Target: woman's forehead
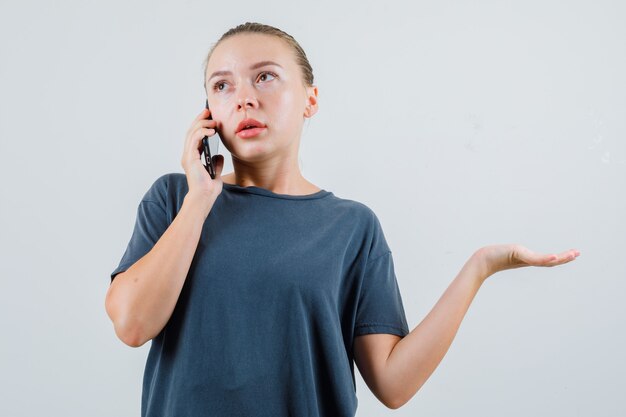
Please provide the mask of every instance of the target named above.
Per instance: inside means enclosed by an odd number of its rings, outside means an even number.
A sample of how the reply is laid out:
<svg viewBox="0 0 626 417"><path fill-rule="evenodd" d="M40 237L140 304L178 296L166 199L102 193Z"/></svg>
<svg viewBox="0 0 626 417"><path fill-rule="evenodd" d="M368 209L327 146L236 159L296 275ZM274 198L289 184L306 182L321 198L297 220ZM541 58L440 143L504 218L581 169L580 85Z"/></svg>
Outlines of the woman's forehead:
<svg viewBox="0 0 626 417"><path fill-rule="evenodd" d="M223 41L214 49L207 67L207 72L218 70L237 70L241 71L246 70L252 65L261 62L273 62L279 65L284 69L294 63L291 52L285 42L273 36L260 34L239 34Z"/></svg>

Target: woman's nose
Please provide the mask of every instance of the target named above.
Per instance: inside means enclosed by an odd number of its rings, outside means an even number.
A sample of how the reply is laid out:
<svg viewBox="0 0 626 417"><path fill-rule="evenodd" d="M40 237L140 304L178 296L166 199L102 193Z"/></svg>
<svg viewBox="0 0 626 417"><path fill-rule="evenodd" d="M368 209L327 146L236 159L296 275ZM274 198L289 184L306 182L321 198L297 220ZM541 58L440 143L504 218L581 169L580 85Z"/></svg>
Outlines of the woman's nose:
<svg viewBox="0 0 626 417"><path fill-rule="evenodd" d="M258 104L254 90L254 88L252 88L248 85L247 85L240 88L238 100L238 110L257 107Z"/></svg>
<svg viewBox="0 0 626 417"><path fill-rule="evenodd" d="M256 98L249 96L251 95L245 95L247 96L240 97L238 100L238 110L244 109L257 107L258 105Z"/></svg>

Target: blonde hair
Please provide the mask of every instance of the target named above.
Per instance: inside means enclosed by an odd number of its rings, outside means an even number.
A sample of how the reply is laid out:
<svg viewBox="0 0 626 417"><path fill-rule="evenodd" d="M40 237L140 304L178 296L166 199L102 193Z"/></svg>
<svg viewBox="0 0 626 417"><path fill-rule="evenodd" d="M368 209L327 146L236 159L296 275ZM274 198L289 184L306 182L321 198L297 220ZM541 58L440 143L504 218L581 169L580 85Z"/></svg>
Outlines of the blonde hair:
<svg viewBox="0 0 626 417"><path fill-rule="evenodd" d="M206 90L206 74L208 63L213 52L218 45L224 40L238 34L245 33L257 33L275 36L285 41L291 48L295 56L296 62L301 69L304 86L313 86L314 81L313 70L304 51L297 41L290 35L279 29L269 25L253 22L246 22L235 27L225 32L217 42L212 45L204 61L203 68L203 85Z"/></svg>

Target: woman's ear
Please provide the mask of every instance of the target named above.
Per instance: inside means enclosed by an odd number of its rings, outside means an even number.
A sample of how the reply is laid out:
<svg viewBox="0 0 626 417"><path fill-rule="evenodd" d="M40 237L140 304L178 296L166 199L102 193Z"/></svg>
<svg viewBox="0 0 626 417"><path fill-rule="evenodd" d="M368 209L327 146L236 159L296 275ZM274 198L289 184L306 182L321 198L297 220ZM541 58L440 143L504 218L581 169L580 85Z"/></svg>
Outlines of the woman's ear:
<svg viewBox="0 0 626 417"><path fill-rule="evenodd" d="M307 94L307 103L305 109L304 116L308 118L312 117L316 113L318 109L318 102L317 98L318 94L318 88L315 86L311 86L306 88Z"/></svg>

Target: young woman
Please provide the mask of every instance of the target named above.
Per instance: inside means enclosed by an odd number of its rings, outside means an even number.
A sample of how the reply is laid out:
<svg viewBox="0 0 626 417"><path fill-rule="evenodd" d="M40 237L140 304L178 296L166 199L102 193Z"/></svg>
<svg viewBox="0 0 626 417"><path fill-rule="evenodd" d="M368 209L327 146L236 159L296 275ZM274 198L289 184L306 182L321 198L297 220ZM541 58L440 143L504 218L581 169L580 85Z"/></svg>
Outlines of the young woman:
<svg viewBox="0 0 626 417"><path fill-rule="evenodd" d="M495 245L477 249L426 318L410 332L396 280L391 252L376 215L365 204L338 197L303 178L298 165L298 152L303 122L318 112L317 88L313 83L313 73L304 51L291 36L267 24L245 23L225 33L206 56L205 85L210 111L204 110L194 119L187 133L181 162L186 174L170 173L158 178L140 201L134 231L118 267L112 273L105 306L120 340L133 347L152 341L143 378L142 416L354 416L357 408L354 362L374 395L387 407L396 409L406 403L431 375L447 351L472 300L484 280L498 271L525 266L556 266L573 260L580 253L574 249L558 255L537 254L519 245ZM234 171L222 177L223 155L214 156L216 174L213 180L201 160L202 138L217 133L231 154Z"/></svg>

